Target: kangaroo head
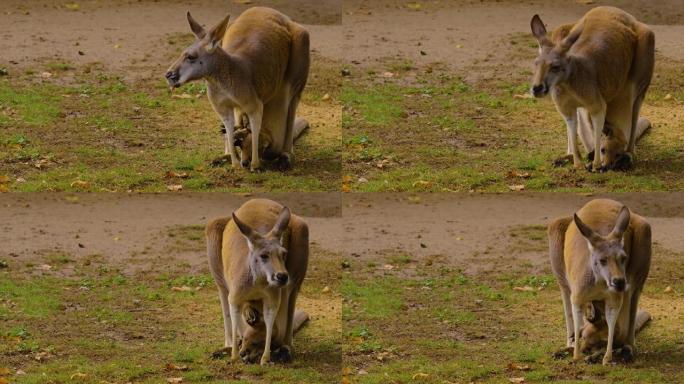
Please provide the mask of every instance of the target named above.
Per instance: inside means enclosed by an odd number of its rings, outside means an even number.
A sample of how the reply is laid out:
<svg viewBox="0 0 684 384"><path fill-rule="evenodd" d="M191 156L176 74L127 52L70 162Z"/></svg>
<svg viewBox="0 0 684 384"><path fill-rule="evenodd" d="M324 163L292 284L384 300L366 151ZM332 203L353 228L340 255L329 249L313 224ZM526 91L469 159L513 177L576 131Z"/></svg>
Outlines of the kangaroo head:
<svg viewBox="0 0 684 384"><path fill-rule="evenodd" d="M564 81L569 77L571 63L567 54L569 50L579 37L581 32L581 28L566 29L554 34L554 38L549 37L545 26L541 19L538 15L534 15L531 21L531 27L533 35L537 39L539 46L539 53L534 62L534 71L531 90L534 97L545 97L555 85Z"/></svg>
<svg viewBox="0 0 684 384"><path fill-rule="evenodd" d="M235 147L239 150L240 161L243 167L248 167L251 162L251 157L252 135L250 130L246 128L235 131L235 138L234 143Z"/></svg>
<svg viewBox="0 0 684 384"><path fill-rule="evenodd" d="M585 306L584 313L585 322L580 334L581 349L584 354L589 354L606 346L607 332L607 325L601 308L592 301Z"/></svg>
<svg viewBox="0 0 684 384"><path fill-rule="evenodd" d="M602 161L602 166L606 169L625 169L629 167L629 156L626 155L625 150L626 144L624 138L618 134L615 134L615 130L612 124L606 121L604 125L603 132L601 139L600 149Z"/></svg>
<svg viewBox="0 0 684 384"><path fill-rule="evenodd" d="M624 292L628 287L628 282L626 278L626 268L628 261L628 256L624 249L623 240L623 236L630 222L630 212L624 205L617 217L616 223L611 233L606 236L602 236L589 227L575 214L574 221L581 234L586 240L591 254L590 258L593 273L596 278L604 280L610 290L616 292Z"/></svg>
<svg viewBox="0 0 684 384"><path fill-rule="evenodd" d="M265 279L269 286L276 287L281 287L286 285L289 280L289 276L286 266L287 249L283 245L283 233L288 227L291 215L289 210L286 206L279 215L274 226L268 233L264 234L258 232L242 221L233 213L232 218L242 234L246 238L249 250L248 258L251 272L253 273L255 281L261 280Z"/></svg>
<svg viewBox="0 0 684 384"><path fill-rule="evenodd" d="M196 38L194 42L182 52L179 58L170 66L165 75L170 87L179 87L188 82L201 79L211 74L215 67L216 62L221 50L220 45L226 30L230 15L226 16L223 20L208 32L197 22L193 18L188 11L187 16L190 27Z"/></svg>

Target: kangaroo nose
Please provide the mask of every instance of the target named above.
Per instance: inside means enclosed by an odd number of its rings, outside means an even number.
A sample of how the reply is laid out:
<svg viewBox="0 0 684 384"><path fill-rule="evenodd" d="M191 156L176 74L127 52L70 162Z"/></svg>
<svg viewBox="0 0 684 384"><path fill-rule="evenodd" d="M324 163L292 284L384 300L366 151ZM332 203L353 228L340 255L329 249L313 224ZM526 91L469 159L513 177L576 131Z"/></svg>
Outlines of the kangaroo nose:
<svg viewBox="0 0 684 384"><path fill-rule="evenodd" d="M285 284L288 282L288 274L286 273L276 273L276 279L279 283L284 285Z"/></svg>
<svg viewBox="0 0 684 384"><path fill-rule="evenodd" d="M543 84L537 84L539 85L534 85L532 89L533 93L535 96L541 94L544 90L545 88Z"/></svg>
<svg viewBox="0 0 684 384"><path fill-rule="evenodd" d="M241 162L243 168L247 168L250 164L250 161L249 160L245 160Z"/></svg>
<svg viewBox="0 0 684 384"><path fill-rule="evenodd" d="M165 77L168 79L174 80L178 78L178 75L172 71L168 71L167 73L166 71Z"/></svg>
<svg viewBox="0 0 684 384"><path fill-rule="evenodd" d="M623 278L613 278L612 280L612 284L615 288L615 289L619 291L623 291L625 289L626 283L625 279Z"/></svg>

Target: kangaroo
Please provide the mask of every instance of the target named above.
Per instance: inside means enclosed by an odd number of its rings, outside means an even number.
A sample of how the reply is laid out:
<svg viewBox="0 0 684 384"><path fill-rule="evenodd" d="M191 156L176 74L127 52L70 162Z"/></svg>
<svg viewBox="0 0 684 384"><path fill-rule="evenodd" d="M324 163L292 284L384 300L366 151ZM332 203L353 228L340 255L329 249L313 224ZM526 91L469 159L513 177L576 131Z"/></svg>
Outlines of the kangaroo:
<svg viewBox="0 0 684 384"><path fill-rule="evenodd" d="M272 148L273 139L270 134L266 132L262 132L259 141L259 154L262 159L276 162L276 168L283 170L289 168L289 162L287 158L282 156L278 151ZM249 128L242 128L235 131L234 142L235 147L239 149L240 159L241 163L246 164L251 163L251 153L250 149L252 145L252 136ZM297 141L301 136L309 127L309 122L302 118L298 117L294 120L293 133L293 141Z"/></svg>
<svg viewBox="0 0 684 384"><path fill-rule="evenodd" d="M574 167L580 169L582 165L577 142L577 108L584 108L589 115L593 134L590 141L600 143L602 131L607 118L623 132L629 132L626 155L633 159L636 140L637 122L642 103L652 78L655 59L655 36L648 26L639 22L632 16L618 8L603 6L591 9L575 24L562 25L549 36L539 15L534 15L531 21L532 32L539 44L539 54L536 59L531 91L535 97L540 98L550 93L557 109L566 122L568 142L567 154L572 156ZM604 171L600 154L592 160L591 171Z"/></svg>
<svg viewBox="0 0 684 384"><path fill-rule="evenodd" d="M309 34L304 28L276 10L263 7L253 7L242 13L232 24L228 25L230 14L208 32L187 13L187 19L196 38L195 42L185 49L167 71L165 76L170 86L176 88L188 82L205 79L207 83L207 94L214 111L219 115L225 128L225 155L230 158L232 167L249 166L253 172L260 169L259 141L262 136L268 137L270 150L282 157L281 163L291 167L293 144L293 129L297 107L308 77L310 61ZM238 160L234 143L235 126L241 124L243 113L247 115L250 128L255 138L252 142L250 163L243 163Z"/></svg>
<svg viewBox="0 0 684 384"><path fill-rule="evenodd" d="M265 199L252 199L244 204L228 218L219 218L209 223L206 229L207 251L211 271L218 288L224 322L225 347L231 347L231 361L239 359L238 341L245 336L247 323L242 315L245 305L260 306L265 327L264 348L260 362L262 366L271 362L271 344L279 345L286 356L283 360L289 360L293 353L292 342L295 325L295 310L296 300L307 270L309 246L307 224L299 217L290 213L289 209L273 201Z"/></svg>
<svg viewBox="0 0 684 384"><path fill-rule="evenodd" d="M628 143L627 137L628 133L611 123L610 120L606 119L601 138L600 151L602 158L602 168L608 170L627 170L631 168L633 164L633 158L626 153L626 147ZM590 161L593 161L595 149L592 137L592 129L588 114L583 108L578 108L578 129L580 140L587 152L587 156ZM636 143L640 140L651 127L651 123L647 118L639 117L636 130ZM588 163L587 168L591 168L591 163Z"/></svg>
<svg viewBox="0 0 684 384"><path fill-rule="evenodd" d="M567 347L573 347L573 358L578 361L581 357L580 342L580 331L583 326L583 306L593 301L603 301L605 305L605 315L608 331L606 352L603 358L603 365L612 363L613 343L617 340L631 356L635 351L635 322L639 298L649 271L651 256L651 226L640 216L633 213L621 203L606 199L597 199L589 202L572 217L559 218L551 223L548 231L551 266L561 290L566 322Z"/></svg>
<svg viewBox="0 0 684 384"><path fill-rule="evenodd" d="M264 343L266 332L266 328L260 308L262 306L260 302L251 302L243 306L242 313L243 320L250 326L245 328L241 347L239 353L243 361L247 363L254 363L259 359ZM297 308L294 313L293 322L293 333L296 334L309 319L309 315ZM271 360L277 362L289 362L291 358L290 351L288 349L276 344ZM278 333L274 326L274 334Z"/></svg>
<svg viewBox="0 0 684 384"><path fill-rule="evenodd" d="M586 305L584 317L585 322L580 334L580 348L583 353L589 356L584 360L591 363L598 362L601 356L605 353L606 341L608 333L605 315L605 303L601 302L592 302ZM635 333L640 332L648 323L651 319L651 315L647 312L642 310L638 310L636 315L635 324ZM623 346L616 340L613 346L621 349L623 361L630 362L633 357L628 350L622 348ZM619 326L619 322L616 326L616 333L620 333Z"/></svg>

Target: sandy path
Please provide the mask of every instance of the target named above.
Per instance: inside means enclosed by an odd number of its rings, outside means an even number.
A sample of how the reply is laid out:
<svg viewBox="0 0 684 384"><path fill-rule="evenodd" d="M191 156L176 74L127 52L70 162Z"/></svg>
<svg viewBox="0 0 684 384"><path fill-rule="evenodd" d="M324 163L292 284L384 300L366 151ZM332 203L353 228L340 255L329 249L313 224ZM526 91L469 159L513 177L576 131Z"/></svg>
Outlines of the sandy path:
<svg viewBox="0 0 684 384"><path fill-rule="evenodd" d="M491 249L495 257L501 257L512 241L509 235L510 229L516 226L547 225L549 221L557 217L570 215L588 201L597 197L568 194L540 193L542 194L500 195L434 194L428 195L386 194L344 195L343 224L346 235L354 241L346 241L344 252L360 259L382 263L383 255L409 254L419 258L441 254L447 262L460 266L465 270L486 267L485 263L475 266L462 264L475 254ZM680 251L684 250L684 238L681 233L684 223L684 194L627 194L614 197L648 219L652 226L654 242L668 249ZM528 261L537 266L547 266L547 255L546 251L517 254L517 262Z"/></svg>
<svg viewBox="0 0 684 384"><path fill-rule="evenodd" d="M0 63L11 68L34 66L36 62L63 61L78 64L101 62L109 69L123 74L128 78L162 74L182 47L167 44L169 35L190 33L185 14L189 9L195 18L206 26L218 22L222 16L229 12L234 18L248 6L236 2L213 0L198 2L172 0L163 2L133 1L103 1L88 0L78 1L79 9L74 12L66 8L63 1L48 1L32 2L9 0L4 2L0 16L0 49L3 53ZM324 56L333 57L339 55L341 0L292 0L286 1L251 1L250 6L265 5L276 7L296 20L306 25L312 35L311 48Z"/></svg>
<svg viewBox="0 0 684 384"><path fill-rule="evenodd" d="M458 265L486 249L505 250L511 241L508 235L511 227L525 225L546 225L552 218L570 214L593 197L569 194L478 195L456 194L411 195L407 194L343 194L340 213L340 195L335 193L319 194L285 194L274 197L305 217L310 226L312 244L323 249L363 260L381 262L386 254L407 253L419 258L441 254L446 262ZM0 194L0 245L0 258L25 262L39 260L49 251L63 251L76 258L97 254L116 264L135 259L137 268L148 268L148 263L163 257L169 263L188 263L194 268L205 268L204 254L195 250L167 250L169 229L179 226L203 225L211 218L228 214L249 197L215 193L151 195L95 194L78 195L77 202L71 202L62 194ZM629 194L616 197L647 218L652 224L655 242L668 249L679 251L684 250L684 193L672 194ZM547 252L531 252L516 256L539 266L546 265Z"/></svg>
<svg viewBox="0 0 684 384"><path fill-rule="evenodd" d="M551 29L560 24L575 21L592 7L599 5L613 5L623 8L645 22L652 25L657 37L657 49L660 54L675 59L684 59L684 40L680 39L684 32L684 13L679 0L666 0L654 2L641 2L634 0L595 1L592 5L583 5L573 1L543 1L539 0L519 1L417 1L420 5L419 11L409 8L406 1L375 1L351 0L344 3L343 27L344 31L346 60L370 65L377 60L387 58L408 59L417 64L426 64L434 62L444 62L458 69L486 59L500 47L505 37L513 33L529 33L529 23L533 14L538 13Z"/></svg>
<svg viewBox="0 0 684 384"><path fill-rule="evenodd" d="M174 241L168 237L169 231L178 226L204 226L211 218L227 216L249 197L217 193L179 194L158 195L154 194L91 194L73 195L43 193L37 194L5 194L0 196L0 229L0 258L25 262L40 262L49 252L64 252L77 259L90 255L103 255L104 261L116 264L129 263L126 268L130 272L146 269L156 260L163 258L167 264L187 263L194 269L206 267L205 254L194 249L169 246ZM302 215L309 224L312 244L320 243L331 249L340 249L339 197L338 193L312 193L305 196L297 194L279 194L276 199L289 206L296 213Z"/></svg>

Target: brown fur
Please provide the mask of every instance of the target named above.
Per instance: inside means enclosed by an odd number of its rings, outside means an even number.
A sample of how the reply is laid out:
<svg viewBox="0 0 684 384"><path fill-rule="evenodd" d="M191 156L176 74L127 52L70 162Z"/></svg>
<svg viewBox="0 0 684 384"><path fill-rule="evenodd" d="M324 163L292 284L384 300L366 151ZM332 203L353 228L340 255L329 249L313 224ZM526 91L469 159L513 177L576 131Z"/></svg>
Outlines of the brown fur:
<svg viewBox="0 0 684 384"><path fill-rule="evenodd" d="M539 98L551 92L554 103L566 122L568 130L568 154L572 154L575 168L580 168L582 164L576 139L578 130L577 112L580 107L589 113L592 129L591 142L599 144L605 121L609 121L629 139L625 151L631 155L634 149L639 111L652 77L654 62L654 35L647 26L622 10L612 7L595 7L575 24L562 26L549 36L540 18L535 15L531 26L540 46L540 54L536 60L536 69L533 79L533 93ZM605 169L608 165L598 153L590 166L596 171Z"/></svg>
<svg viewBox="0 0 684 384"><path fill-rule="evenodd" d="M642 217L623 208L622 204L612 200L598 199L591 201L578 211L574 220L569 217L557 219L549 225L549 244L552 269L561 289L566 318L567 338L568 346L574 345L574 359L580 359L580 344L577 336L583 323L582 306L595 301L603 301L615 311L616 325L613 325L613 342L634 349L635 322L639 298L650 267L651 253L651 237L650 226ZM605 273L614 279L624 278L627 286L623 292L608 288ZM612 361L612 348L608 348L604 357L604 365ZM626 256L626 264L621 268L620 252ZM589 244L593 244L594 257ZM599 266L599 258L603 262ZM626 217L627 221L621 222ZM609 334L611 326L609 322Z"/></svg>
<svg viewBox="0 0 684 384"><path fill-rule="evenodd" d="M188 20L197 39L167 71L170 86L176 87L193 80L206 79L208 97L216 113L220 116L226 130L225 151L230 157L233 168L241 165L236 153L234 143L235 125L239 127L242 113L248 116L249 124L254 136L249 163L251 170L260 169L259 140L263 136L269 139L269 149L285 158L289 167L292 152L293 140L293 126L300 97L307 81L310 63L309 52L309 34L304 28L276 10L264 7L253 7L242 13L232 24L228 25L228 16L208 33L188 14Z"/></svg>
<svg viewBox="0 0 684 384"><path fill-rule="evenodd" d="M207 227L206 234L210 268L218 286L224 318L225 332L225 345L231 347L231 359L236 360L238 356L237 342L239 337L249 333L252 343L259 335L258 330L250 330L244 316L244 305L251 305L262 308L262 314L273 305L277 306L271 340L264 336L264 351L261 362L265 364L270 361L270 343L292 349L292 338L295 328L295 308L297 296L306 273L308 262L308 225L299 217L291 213L288 221L283 223L282 239L270 236L279 226L286 208L273 201L264 199L253 199L242 205L234 214L233 219L222 218L212 221ZM290 277L286 286L274 286L264 279L255 275L251 262L259 262L250 259L250 250L243 226L263 236L266 241L277 241L287 252L284 258L284 269ZM260 252L261 247L270 247L269 243L262 244L258 242L253 247ZM272 255L269 262L277 264L276 256ZM240 219L239 226L235 221L236 216ZM240 318L237 323L233 323L236 318ZM275 265L276 272L280 269Z"/></svg>

